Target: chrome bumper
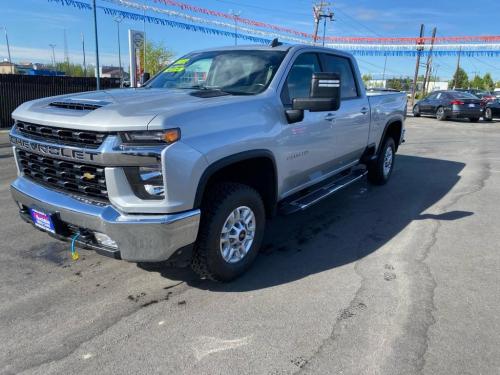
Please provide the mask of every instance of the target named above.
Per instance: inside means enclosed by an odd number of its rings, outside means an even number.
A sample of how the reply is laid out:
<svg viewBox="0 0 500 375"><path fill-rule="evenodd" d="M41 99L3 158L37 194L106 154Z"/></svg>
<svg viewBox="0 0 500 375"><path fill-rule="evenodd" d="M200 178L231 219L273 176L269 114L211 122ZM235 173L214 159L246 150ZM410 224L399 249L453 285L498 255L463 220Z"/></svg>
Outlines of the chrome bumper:
<svg viewBox="0 0 500 375"><path fill-rule="evenodd" d="M62 222L89 232L99 232L107 235L116 242L120 257L125 260L137 262L150 262L168 260L178 249L193 243L196 239L198 231L200 216L200 210L194 210L173 214L123 214L110 205L100 206L79 201L66 194L45 188L23 177L18 177L11 185L11 192L15 201L27 208L35 207L49 213L57 213Z"/></svg>

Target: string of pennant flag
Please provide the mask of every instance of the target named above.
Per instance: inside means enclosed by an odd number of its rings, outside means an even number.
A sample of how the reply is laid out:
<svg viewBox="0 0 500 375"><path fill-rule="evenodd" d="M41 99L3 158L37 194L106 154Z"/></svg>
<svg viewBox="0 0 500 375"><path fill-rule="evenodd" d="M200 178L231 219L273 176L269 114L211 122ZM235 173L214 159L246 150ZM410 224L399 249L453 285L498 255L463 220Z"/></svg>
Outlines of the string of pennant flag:
<svg viewBox="0 0 500 375"><path fill-rule="evenodd" d="M283 27L250 20L229 14L211 10L172 0L151 0L157 3L161 3L194 12L235 21L245 24L238 26L238 33L233 31L234 25L223 20L204 18L182 12L135 2L131 0L102 0L105 2L142 12L141 13L99 5L96 7L109 16L119 16L125 19L149 23L182 30L239 39L258 44L268 44L274 38L294 43L313 44L312 35ZM466 56L500 56L500 36L480 36L476 37L441 37L431 52L429 38L383 38L345 37L325 37L325 47L335 48L349 51L355 55L364 56L411 56L431 54L437 56L455 56L459 54ZM48 0L49 2L85 11L92 10L92 6L88 3L77 0ZM145 12L160 14L164 17L151 16ZM190 23L178 21L174 19L181 19ZM275 31L258 29L267 28Z"/></svg>

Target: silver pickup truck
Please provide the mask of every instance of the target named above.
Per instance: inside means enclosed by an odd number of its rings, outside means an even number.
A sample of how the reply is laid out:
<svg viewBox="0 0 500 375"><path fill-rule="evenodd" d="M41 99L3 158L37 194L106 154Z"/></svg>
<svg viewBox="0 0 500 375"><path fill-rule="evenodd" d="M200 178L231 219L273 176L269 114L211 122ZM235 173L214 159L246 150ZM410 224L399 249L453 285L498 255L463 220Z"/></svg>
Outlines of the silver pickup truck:
<svg viewBox="0 0 500 375"><path fill-rule="evenodd" d="M366 175L375 185L387 182L393 169L395 154L404 137L406 98L404 93L366 94L355 59L348 53L319 47L283 45L275 42L271 45L222 48L193 52L177 60L140 88L97 91L41 99L24 103L12 115L15 121L10 136L18 169L18 177L10 187L24 220L53 236L119 259L136 262L161 261L188 254L193 268L203 277L224 281L234 279L248 268L257 255L263 239L266 217L305 209Z"/></svg>

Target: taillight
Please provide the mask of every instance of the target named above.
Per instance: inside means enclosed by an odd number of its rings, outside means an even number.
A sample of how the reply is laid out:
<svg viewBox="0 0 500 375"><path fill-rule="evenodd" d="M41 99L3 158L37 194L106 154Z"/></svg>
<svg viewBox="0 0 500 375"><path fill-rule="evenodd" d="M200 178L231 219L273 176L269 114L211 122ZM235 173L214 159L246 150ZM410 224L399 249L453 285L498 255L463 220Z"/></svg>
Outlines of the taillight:
<svg viewBox="0 0 500 375"><path fill-rule="evenodd" d="M462 105L465 103L459 100L454 100L449 104L454 105Z"/></svg>

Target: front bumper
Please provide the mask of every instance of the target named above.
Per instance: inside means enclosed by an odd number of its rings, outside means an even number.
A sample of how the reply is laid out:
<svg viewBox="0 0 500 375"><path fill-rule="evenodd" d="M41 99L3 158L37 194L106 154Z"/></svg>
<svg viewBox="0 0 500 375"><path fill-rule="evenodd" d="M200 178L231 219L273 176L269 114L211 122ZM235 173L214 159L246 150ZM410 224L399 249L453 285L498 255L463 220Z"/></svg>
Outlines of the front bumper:
<svg viewBox="0 0 500 375"><path fill-rule="evenodd" d="M19 177L11 184L11 194L20 207L21 213L28 208L37 208L47 213L56 214L63 224L87 234L80 244L104 252L114 253L114 257L136 262L150 262L167 260L180 249L193 243L196 239L198 231L200 216L200 210L194 210L172 214L123 214L110 205L97 205L78 200L64 193L48 189L23 177ZM117 248L113 249L107 248L91 241L93 232L104 233L116 242ZM63 239L69 239L63 235L58 234Z"/></svg>

